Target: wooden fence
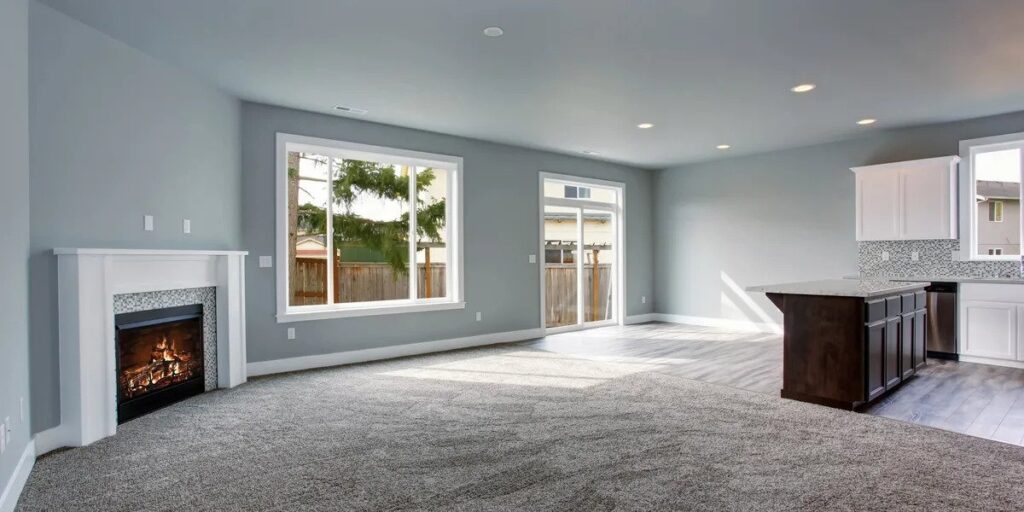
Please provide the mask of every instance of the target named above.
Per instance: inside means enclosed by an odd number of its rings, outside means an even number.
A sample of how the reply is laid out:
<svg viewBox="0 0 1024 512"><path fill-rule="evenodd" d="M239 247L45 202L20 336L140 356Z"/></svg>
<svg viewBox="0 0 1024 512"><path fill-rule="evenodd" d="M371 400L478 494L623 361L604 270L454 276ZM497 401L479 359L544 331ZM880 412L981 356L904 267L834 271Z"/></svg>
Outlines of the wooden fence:
<svg viewBox="0 0 1024 512"><path fill-rule="evenodd" d="M577 269L575 264L556 264L545 264L545 322L547 327L570 325L577 323L577 300L576 279ZM584 264L584 321L604 320L610 318L609 293L611 282L611 264L598 264L598 287L596 297L592 285L594 277L594 264ZM596 301L596 314L594 307Z"/></svg>
<svg viewBox="0 0 1024 512"><path fill-rule="evenodd" d="M398 274L386 263L373 263L343 262L335 268L335 303L397 299L408 298L408 278ZM575 264L545 264L545 293L546 325L550 327L575 324L577 312L576 281L577 268ZM295 288L292 305L326 304L326 263L325 259L299 258L296 262ZM612 273L610 264L599 264L597 277L599 284L596 296L593 292L594 266L588 263L584 268L584 321L604 320L610 318L609 300ZM430 268L431 297L445 297L446 268L443 264L432 264ZM424 294L427 271L425 264L417 264L420 295Z"/></svg>
<svg viewBox="0 0 1024 512"><path fill-rule="evenodd" d="M396 272L386 263L345 262L335 265L335 303L373 301L409 298L409 283L407 277ZM309 305L326 303L327 273L326 260L311 258L297 258L292 305ZM446 269L444 264L431 264L430 269L430 297L445 297ZM417 264L418 288L421 297L425 296L427 273L426 264Z"/></svg>

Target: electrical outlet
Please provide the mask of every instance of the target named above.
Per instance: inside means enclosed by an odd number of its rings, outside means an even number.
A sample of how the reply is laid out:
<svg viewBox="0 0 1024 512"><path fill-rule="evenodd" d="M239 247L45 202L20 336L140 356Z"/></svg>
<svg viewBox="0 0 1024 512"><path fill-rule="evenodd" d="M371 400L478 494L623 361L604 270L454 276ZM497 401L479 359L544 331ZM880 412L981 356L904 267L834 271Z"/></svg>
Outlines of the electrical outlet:
<svg viewBox="0 0 1024 512"><path fill-rule="evenodd" d="M259 268L268 268L272 267L272 256L259 256Z"/></svg>
<svg viewBox="0 0 1024 512"><path fill-rule="evenodd" d="M183 233L186 234L190 234L191 232L191 223L190 219L183 219Z"/></svg>
<svg viewBox="0 0 1024 512"><path fill-rule="evenodd" d="M482 313L480 312L476 312L475 319L478 322L482 321Z"/></svg>
<svg viewBox="0 0 1024 512"><path fill-rule="evenodd" d="M951 260L954 261L959 261L959 255L960 257L959 251L955 250L954 250L952 251L951 252Z"/></svg>
<svg viewBox="0 0 1024 512"><path fill-rule="evenodd" d="M154 217L151 215L144 215L144 231L154 231Z"/></svg>
<svg viewBox="0 0 1024 512"><path fill-rule="evenodd" d="M530 254L528 258L529 263L533 264L537 262L537 256L534 254Z"/></svg>
<svg viewBox="0 0 1024 512"><path fill-rule="evenodd" d="M287 339L290 340L294 340L296 339L296 335L295 328L288 328L287 331Z"/></svg>
<svg viewBox="0 0 1024 512"><path fill-rule="evenodd" d="M912 251L911 254L911 260L914 261L919 261L920 258L919 253L918 251Z"/></svg>
<svg viewBox="0 0 1024 512"><path fill-rule="evenodd" d="M888 251L883 251L881 254L881 260L884 261L889 261L890 257L890 255Z"/></svg>
<svg viewBox="0 0 1024 512"><path fill-rule="evenodd" d="M641 296L641 302L642 304L646 304L647 300L646 296Z"/></svg>

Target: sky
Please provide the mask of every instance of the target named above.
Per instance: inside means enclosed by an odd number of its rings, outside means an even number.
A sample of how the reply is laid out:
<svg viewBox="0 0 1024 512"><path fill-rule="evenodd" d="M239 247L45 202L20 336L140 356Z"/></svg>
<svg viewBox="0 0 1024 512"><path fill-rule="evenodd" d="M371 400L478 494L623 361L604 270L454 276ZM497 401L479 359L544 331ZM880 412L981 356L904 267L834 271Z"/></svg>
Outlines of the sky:
<svg viewBox="0 0 1024 512"><path fill-rule="evenodd" d="M1021 182L1021 150L1017 148L983 153L975 155L974 170L976 180L990 181L1013 182L1017 183Z"/></svg>

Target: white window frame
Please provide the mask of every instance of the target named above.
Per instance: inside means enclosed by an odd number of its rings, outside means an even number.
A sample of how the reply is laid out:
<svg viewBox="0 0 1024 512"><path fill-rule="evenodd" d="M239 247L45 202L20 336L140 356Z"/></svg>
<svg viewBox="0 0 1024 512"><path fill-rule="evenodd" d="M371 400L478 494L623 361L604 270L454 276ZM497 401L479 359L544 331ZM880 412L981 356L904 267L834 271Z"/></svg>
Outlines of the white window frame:
<svg viewBox="0 0 1024 512"><path fill-rule="evenodd" d="M979 153L1018 148L1022 151L1022 167L1024 167L1024 132L960 141L961 170L960 168L960 230L961 236L960 259L974 261L1018 261L1023 256L1015 255L996 255L980 254L976 244L978 221L975 176L973 165L975 156ZM1024 235L1020 238L1022 247L1024 247ZM1020 224L1024 230L1024 220Z"/></svg>
<svg viewBox="0 0 1024 512"><path fill-rule="evenodd" d="M994 222L999 223L1003 222L1004 212L1004 200L989 200L989 206L990 210L989 215L989 222ZM998 208L995 207L998 205Z"/></svg>
<svg viewBox="0 0 1024 512"><path fill-rule="evenodd" d="M460 309L465 309L464 290L462 192L463 159L459 157L283 133L276 133L276 197L277 319L278 323L313 320ZM446 202L447 255L446 284L447 298L416 298L416 273L410 270L410 298L392 300L337 304L289 306L288 274L287 161L289 151L300 151L321 154L332 158L365 160L391 164L444 169L449 173ZM415 201L410 206L410 239L415 240ZM410 243L410 269L415 268L416 258L414 245ZM415 197L415 171L410 177L410 199ZM333 297L333 279L328 278L328 298ZM332 237L328 234L328 255L331 254ZM328 264L328 276L332 269Z"/></svg>

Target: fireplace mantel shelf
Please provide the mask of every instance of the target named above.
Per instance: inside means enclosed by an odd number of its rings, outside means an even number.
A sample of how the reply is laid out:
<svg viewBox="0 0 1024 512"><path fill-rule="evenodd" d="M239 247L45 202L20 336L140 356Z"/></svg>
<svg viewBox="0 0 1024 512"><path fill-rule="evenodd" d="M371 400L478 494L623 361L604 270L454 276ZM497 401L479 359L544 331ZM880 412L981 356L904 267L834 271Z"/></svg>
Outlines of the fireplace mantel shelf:
<svg viewBox="0 0 1024 512"><path fill-rule="evenodd" d="M247 255L248 251L214 250L184 250L162 249L126 249L104 248L55 248L53 251L55 255L167 255L192 255L215 256Z"/></svg>

